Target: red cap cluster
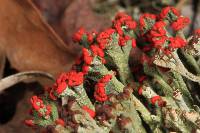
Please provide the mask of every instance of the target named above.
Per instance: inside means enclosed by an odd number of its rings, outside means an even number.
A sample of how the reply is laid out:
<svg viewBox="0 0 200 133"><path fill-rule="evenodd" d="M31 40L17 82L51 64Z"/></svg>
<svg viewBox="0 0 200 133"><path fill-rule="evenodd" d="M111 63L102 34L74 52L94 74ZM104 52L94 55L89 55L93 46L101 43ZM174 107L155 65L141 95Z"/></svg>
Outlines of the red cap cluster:
<svg viewBox="0 0 200 133"><path fill-rule="evenodd" d="M121 46L125 46L127 42L127 41L131 40L132 42L132 47L136 47L136 43L135 39L130 37L129 35L125 35L124 30L122 27L124 27L126 31L127 30L132 30L136 29L137 23L133 20L131 16L130 16L125 13L121 12L117 14L114 21L113 22L113 26L116 30L119 35L119 45Z"/></svg>
<svg viewBox="0 0 200 133"><path fill-rule="evenodd" d="M153 48L155 48L162 51L166 54L170 54L174 49L184 47L186 44L186 40L178 36L174 37L170 37L168 36L166 28L167 24L165 21L166 19L169 20L171 28L176 32L183 29L184 27L188 25L190 21L189 18L180 16L180 13L173 7L167 7L163 9L160 14L159 21L156 21L152 27L145 35L142 32L142 36L147 38L145 39L150 42L152 44ZM157 19L156 18L155 16L151 14L146 14L148 15L142 15L140 18L140 28L145 29L144 25L145 19L145 17L153 19ZM172 17L174 18L169 18Z"/></svg>
<svg viewBox="0 0 200 133"><path fill-rule="evenodd" d="M128 15L124 13L118 13L116 16L114 21L113 22L113 28L109 28L105 30L97 35L91 37L95 37L90 41L94 43L90 43L90 47L88 48L83 48L82 51L82 56L76 62L76 64L81 64L81 61L84 61L84 63L82 67L82 72L85 74L87 74L89 70L89 68L95 56L101 57L100 58L103 64L107 62L106 61L104 58L104 49L106 49L106 47L112 40L112 34L117 33L119 34L119 44L120 46L124 46L129 40L132 42L132 47L136 47L136 40L128 35L129 34L125 34L123 30L125 29L126 31L130 30L134 30L136 27L136 22ZM82 40L83 36L83 35L87 35L87 39L88 37L89 39L90 33L86 32L85 31L82 27L78 32L74 34L73 40L77 42L79 42Z"/></svg>
<svg viewBox="0 0 200 133"><path fill-rule="evenodd" d="M56 100L58 96L62 94L67 87L72 87L81 85L83 82L83 73L81 72L77 72L73 70L70 71L66 73L62 73L57 79L56 82L52 88L50 88L50 87L45 90L49 93L49 97L53 100Z"/></svg>
<svg viewBox="0 0 200 133"><path fill-rule="evenodd" d="M178 11L173 7L168 6L168 7L163 8L161 12L159 17L161 18L159 19L165 19L170 17L168 16L175 15L177 17L181 16L180 15L179 11Z"/></svg>
<svg viewBox="0 0 200 133"><path fill-rule="evenodd" d="M148 29L149 31L149 27L150 29L152 25L149 24L154 24L156 20L156 15L155 14L145 13L141 15L139 19L140 31L141 29L142 34L146 32Z"/></svg>
<svg viewBox="0 0 200 133"><path fill-rule="evenodd" d="M187 17L178 17L176 21L172 22L171 26L174 31L177 31L181 30L185 27L190 23L190 19Z"/></svg>
<svg viewBox="0 0 200 133"><path fill-rule="evenodd" d="M32 111L36 113L37 113L38 117L42 117L46 119L48 119L50 117L51 111L51 106L49 105L45 105L42 100L38 97L37 96L33 96L31 99Z"/></svg>
<svg viewBox="0 0 200 133"><path fill-rule="evenodd" d="M170 42L169 47L174 48L180 48L185 46L186 45L186 41L180 37L178 36L176 37L171 37L169 38Z"/></svg>
<svg viewBox="0 0 200 133"><path fill-rule="evenodd" d="M94 38L92 34L93 33L86 32L84 28L80 28L73 36L73 38L72 38L74 42L76 42L80 43L82 41L84 34L87 38L87 41L91 44L93 42L93 38Z"/></svg>
<svg viewBox="0 0 200 133"><path fill-rule="evenodd" d="M106 62L104 58L104 53L103 49L101 49L98 45L94 44L93 44L91 45L90 46L90 52L88 49L84 48L82 48L82 56L84 63L82 67L82 70L83 74L87 74L89 70L89 66L90 66L95 56L99 56L103 64Z"/></svg>
<svg viewBox="0 0 200 133"><path fill-rule="evenodd" d="M102 102L106 101L108 98L108 97L105 90L106 84L112 79L112 75L108 74L104 76L98 81L98 82L95 86L95 88L94 97L97 101Z"/></svg>
<svg viewBox="0 0 200 133"><path fill-rule="evenodd" d="M150 32L150 34L151 40L155 48L161 49L167 38L166 33L165 26L166 26L165 22L161 21L159 21L155 23Z"/></svg>
<svg viewBox="0 0 200 133"><path fill-rule="evenodd" d="M101 57L100 58L103 64L107 62L105 61L104 56L104 51L103 51L106 47L106 46L112 39L111 35L116 32L115 31L115 30L111 28L109 28L99 34L98 35L96 38L96 43L98 44L93 43L92 45L92 42L89 49L85 48L82 48L82 54L81 58L79 58L76 62L76 64L80 64L82 60L83 62L84 60L84 63L82 67L82 70L83 74L87 74L89 70L89 68L95 56ZM74 35L79 35L79 30L78 32ZM83 35L82 33L81 35Z"/></svg>
<svg viewBox="0 0 200 133"><path fill-rule="evenodd" d="M105 49L107 44L111 41L112 41L112 36L111 36L114 32L115 34L115 29L109 28L107 29L102 32L97 36L97 40L98 44L101 49Z"/></svg>
<svg viewBox="0 0 200 133"><path fill-rule="evenodd" d="M165 20L166 18L171 22L171 26L174 31L178 31L183 29L184 28L190 23L190 19L187 17L180 16L180 13L173 7L166 7L164 8L163 8L160 14L160 18L161 20ZM175 16L174 20L172 17L171 20L169 16L172 16L175 15Z"/></svg>
<svg viewBox="0 0 200 133"><path fill-rule="evenodd" d="M115 20L113 21L113 25L119 35L122 36L124 33L122 27L122 26L126 26L126 29L133 30L135 29L137 24L132 18L132 17L123 12L119 12L115 17Z"/></svg>

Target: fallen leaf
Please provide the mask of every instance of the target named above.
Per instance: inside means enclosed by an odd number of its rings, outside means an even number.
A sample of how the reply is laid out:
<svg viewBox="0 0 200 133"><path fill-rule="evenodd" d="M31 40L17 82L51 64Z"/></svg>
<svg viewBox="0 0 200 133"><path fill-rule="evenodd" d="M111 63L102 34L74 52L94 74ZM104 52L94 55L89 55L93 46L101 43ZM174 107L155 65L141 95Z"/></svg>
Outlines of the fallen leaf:
<svg viewBox="0 0 200 133"><path fill-rule="evenodd" d="M6 60L5 53L0 49L0 80L3 76L4 71Z"/></svg>
<svg viewBox="0 0 200 133"><path fill-rule="evenodd" d="M12 67L20 71L34 70L38 70L50 73L56 76L61 72L70 69L72 63L77 54L67 46L53 30L45 21L40 14L36 7L31 0L0 0L0 28L1 26L0 35L0 49L4 52L10 63Z"/></svg>

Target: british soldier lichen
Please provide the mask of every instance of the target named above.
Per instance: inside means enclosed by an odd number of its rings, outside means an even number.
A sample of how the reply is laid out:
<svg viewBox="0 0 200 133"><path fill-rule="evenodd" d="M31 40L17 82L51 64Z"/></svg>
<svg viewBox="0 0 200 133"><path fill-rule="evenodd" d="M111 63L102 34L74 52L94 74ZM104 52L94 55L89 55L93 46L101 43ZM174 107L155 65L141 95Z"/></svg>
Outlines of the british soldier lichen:
<svg viewBox="0 0 200 133"><path fill-rule="evenodd" d="M112 22L112 26L99 33L86 31L82 28L74 35L73 40L83 46L81 56L78 58L70 71L60 75L53 86L46 89L44 96L39 97L33 96L31 100L33 118L25 121L28 126L44 126L51 125L59 132L94 132L98 133L121 132L135 132L139 133L152 132L159 132L173 131L186 133L199 130L200 126L198 122L200 118L199 112L194 110L195 98L190 95L191 91L183 78L187 78L192 81L200 83L200 69L193 55L199 55L200 49L200 38L198 29L188 41L184 35L183 30L190 22L189 18L183 16L173 7L164 7L160 14L156 14L144 13L137 22L130 16L123 12L118 13ZM138 47L141 53L139 67L130 68L129 63L131 49ZM177 52L178 50L182 51L187 60L196 71L196 75L190 72L184 65Z"/></svg>

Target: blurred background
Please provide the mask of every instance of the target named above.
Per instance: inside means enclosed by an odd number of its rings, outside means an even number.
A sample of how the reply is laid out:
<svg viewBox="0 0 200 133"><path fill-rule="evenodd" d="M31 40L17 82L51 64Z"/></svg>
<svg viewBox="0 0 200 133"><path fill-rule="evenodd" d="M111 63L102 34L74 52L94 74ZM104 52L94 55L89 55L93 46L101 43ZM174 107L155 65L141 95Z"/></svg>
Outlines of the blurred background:
<svg viewBox="0 0 200 133"><path fill-rule="evenodd" d="M117 12L122 11L128 12L137 21L140 15L140 14L145 12L158 13L164 6L173 6L182 12L183 15L188 16L191 20L191 26L185 29L186 34L190 35L194 28L200 28L200 0L0 0L0 79L0 86L3 78L20 72L36 70L42 71L48 74L52 74L55 78L62 72L69 70L75 59L80 53L80 46L74 44L71 38L75 31L77 31L80 27L84 27L88 31L95 31L99 32L111 25L111 21ZM0 133L28 133L34 132L29 128L22 123L28 116L29 108L30 108L28 99L34 94L40 94L43 90L43 86L49 85L53 83L52 80L43 77L37 76L36 80L28 80L25 82L15 81L18 83L12 87L0 89Z"/></svg>

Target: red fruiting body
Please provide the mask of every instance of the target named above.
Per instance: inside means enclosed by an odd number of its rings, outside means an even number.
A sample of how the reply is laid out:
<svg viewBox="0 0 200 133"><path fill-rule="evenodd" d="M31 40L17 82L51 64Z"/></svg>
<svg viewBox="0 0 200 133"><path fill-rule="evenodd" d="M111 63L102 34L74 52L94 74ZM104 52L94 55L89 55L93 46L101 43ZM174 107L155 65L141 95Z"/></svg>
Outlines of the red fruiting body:
<svg viewBox="0 0 200 133"><path fill-rule="evenodd" d="M56 82L53 87L47 90L47 91L49 94L49 98L53 99L51 100L56 100L59 95L61 95L68 86L71 87L77 86L82 84L83 82L83 74L84 76L83 72L77 72L74 70L72 70L66 73L62 73L58 78L56 81Z"/></svg>
<svg viewBox="0 0 200 133"><path fill-rule="evenodd" d="M132 47L135 48L136 46L136 40L134 39L132 39Z"/></svg>
<svg viewBox="0 0 200 133"><path fill-rule="evenodd" d="M88 65L84 65L83 64L82 69L83 74L87 74L89 70L89 66Z"/></svg>
<svg viewBox="0 0 200 133"><path fill-rule="evenodd" d="M46 110L45 115L47 116L51 114L52 109L50 105L46 105Z"/></svg>
<svg viewBox="0 0 200 133"><path fill-rule="evenodd" d="M154 47L158 49L162 49L163 45L165 42L167 38L166 35L166 30L163 28L167 25L162 21L159 21L155 23L150 32L149 37L149 39L150 37Z"/></svg>
<svg viewBox="0 0 200 133"><path fill-rule="evenodd" d="M157 95L157 96L152 97L151 100L151 102L154 106L156 102L161 99L161 97Z"/></svg>
<svg viewBox="0 0 200 133"><path fill-rule="evenodd" d="M65 126L65 123L63 119L58 119L54 122L58 125Z"/></svg>
<svg viewBox="0 0 200 133"><path fill-rule="evenodd" d="M102 49L98 47L100 46L97 45L91 45L90 47L92 52L93 52L94 55L97 55L101 57L104 57L104 53Z"/></svg>
<svg viewBox="0 0 200 133"><path fill-rule="evenodd" d="M49 92L49 98L52 100L57 100L57 98L54 93L54 90L52 88Z"/></svg>
<svg viewBox="0 0 200 133"><path fill-rule="evenodd" d="M38 116L40 117L44 117L45 119L45 117L50 115L51 113L51 106L49 105L44 105L43 101L39 98L37 96L33 96L31 99L31 103L34 111L36 111Z"/></svg>
<svg viewBox="0 0 200 133"><path fill-rule="evenodd" d="M44 106L43 101L39 98L37 96L33 96L30 101L31 101L31 102L33 109L35 109L37 111L41 108L45 107Z"/></svg>
<svg viewBox="0 0 200 133"><path fill-rule="evenodd" d="M102 32L97 36L97 40L98 44L101 49L105 49L108 42L112 40L111 34L112 35L115 31L115 30L111 28L108 29L107 29L103 32Z"/></svg>
<svg viewBox="0 0 200 133"><path fill-rule="evenodd" d="M159 49L161 49L165 46L163 45L167 40L168 38L166 36L162 36L160 37L156 37L152 38L153 46L153 47Z"/></svg>
<svg viewBox="0 0 200 133"><path fill-rule="evenodd" d="M56 81L56 83L53 88L54 88L55 91L57 95L60 95L67 87L66 78L66 74L64 73L62 73L58 78ZM54 100L55 99L54 96L53 92L48 92L50 93L50 98L51 96Z"/></svg>
<svg viewBox="0 0 200 133"><path fill-rule="evenodd" d="M176 36L178 37L171 37L169 38L170 42L169 47L174 48L180 48L185 46L186 45L186 41L180 37Z"/></svg>
<svg viewBox="0 0 200 133"><path fill-rule="evenodd" d="M74 42L79 42L79 44L82 40L84 35L88 36L87 37L87 41L91 44L92 43L94 38L92 33L87 33L84 28L80 28L73 36L73 38L72 38Z"/></svg>
<svg viewBox="0 0 200 133"><path fill-rule="evenodd" d="M56 83L59 84L66 81L66 73L61 73L58 78L57 77Z"/></svg>
<svg viewBox="0 0 200 133"><path fill-rule="evenodd" d="M143 33L144 28L145 30L147 25L146 21L151 21L149 20L154 21L156 20L156 15L148 13L145 13L141 15L139 19L140 29Z"/></svg>
<svg viewBox="0 0 200 133"><path fill-rule="evenodd" d="M125 46L128 40L132 40L133 39L129 36L124 34L122 26L127 26L123 28L125 28L129 30L134 30L136 27L136 22L131 18L132 17L122 12L121 12L117 14L114 21L113 22L113 26L116 30L119 35L118 45L119 44L121 46ZM133 40L132 46L135 47L135 43Z"/></svg>
<svg viewBox="0 0 200 133"><path fill-rule="evenodd" d="M180 15L180 13L173 7L168 6L168 7L163 8L160 14L160 19L164 19L169 15L167 14L171 13L176 16L179 17Z"/></svg>
<svg viewBox="0 0 200 133"><path fill-rule="evenodd" d="M125 46L127 41L125 38L120 36L119 39L118 43L119 43L120 46Z"/></svg>
<svg viewBox="0 0 200 133"><path fill-rule="evenodd" d="M108 82L112 79L112 75L108 74L106 75L104 75L103 78L100 79L99 82L104 83Z"/></svg>
<svg viewBox="0 0 200 133"><path fill-rule="evenodd" d="M102 64L106 64L106 60L103 58L101 58Z"/></svg>
<svg viewBox="0 0 200 133"><path fill-rule="evenodd" d="M117 30L122 31L123 31L121 28L121 26L126 26L127 28L132 30L135 29L137 24L136 23L132 18L132 17L126 14L127 13L119 12L116 16L114 22L113 20L113 24L116 30L119 31ZM119 35L122 35L121 32L118 32Z"/></svg>
<svg viewBox="0 0 200 133"><path fill-rule="evenodd" d="M87 106L82 106L82 109L89 113L89 115L93 118L94 118L96 114L95 115L95 111L94 111Z"/></svg>
<svg viewBox="0 0 200 133"><path fill-rule="evenodd" d="M97 101L102 102L106 101L108 98L108 97L105 91L105 87L108 82L112 79L112 75L108 74L106 75L98 81L98 82L95 86L95 88L94 97Z"/></svg>
<svg viewBox="0 0 200 133"><path fill-rule="evenodd" d="M90 65L93 60L93 57L91 57L89 51L85 48L83 48L82 51L84 62L88 65Z"/></svg>
<svg viewBox="0 0 200 133"><path fill-rule="evenodd" d="M67 83L65 82L60 82L62 83L58 84L56 91L56 92L59 96L67 87Z"/></svg>
<svg viewBox="0 0 200 133"><path fill-rule="evenodd" d="M35 125L33 121L34 120L25 120L24 123L28 126L33 127Z"/></svg>
<svg viewBox="0 0 200 133"><path fill-rule="evenodd" d="M176 21L171 24L172 29L176 31L181 30L184 28L186 27L184 26L186 26L190 23L190 19L187 17L179 17Z"/></svg>
<svg viewBox="0 0 200 133"><path fill-rule="evenodd" d="M143 91L142 87L139 87L138 92L139 95L142 95L142 91Z"/></svg>
<svg viewBox="0 0 200 133"><path fill-rule="evenodd" d="M66 81L68 85L69 86L73 87L74 86L78 86L82 84L83 82L83 73L82 72L70 71L67 73L66 74Z"/></svg>
<svg viewBox="0 0 200 133"><path fill-rule="evenodd" d="M87 41L91 44L93 41L93 37L92 33L87 33Z"/></svg>
<svg viewBox="0 0 200 133"><path fill-rule="evenodd" d="M153 37L161 37L166 35L166 30L164 28L166 25L164 21L159 21L157 22L156 22L152 28L151 32L150 30L150 35Z"/></svg>
<svg viewBox="0 0 200 133"><path fill-rule="evenodd" d="M121 24L118 20L116 23L115 21L114 27L119 35L122 36L123 34L123 29L121 28Z"/></svg>
<svg viewBox="0 0 200 133"><path fill-rule="evenodd" d="M97 84L96 87L94 94L94 97L97 101L102 102L106 101L108 99L108 95L107 97L105 90L105 86L104 83L99 84L101 83Z"/></svg>
<svg viewBox="0 0 200 133"><path fill-rule="evenodd" d="M162 100L162 98L158 95L151 98L151 102L154 106L156 103L156 101L159 107L164 107L166 104L166 102Z"/></svg>
<svg viewBox="0 0 200 133"><path fill-rule="evenodd" d="M80 42L81 41L84 34L86 34L85 29L84 28L80 28L73 36L73 41L76 42Z"/></svg>

